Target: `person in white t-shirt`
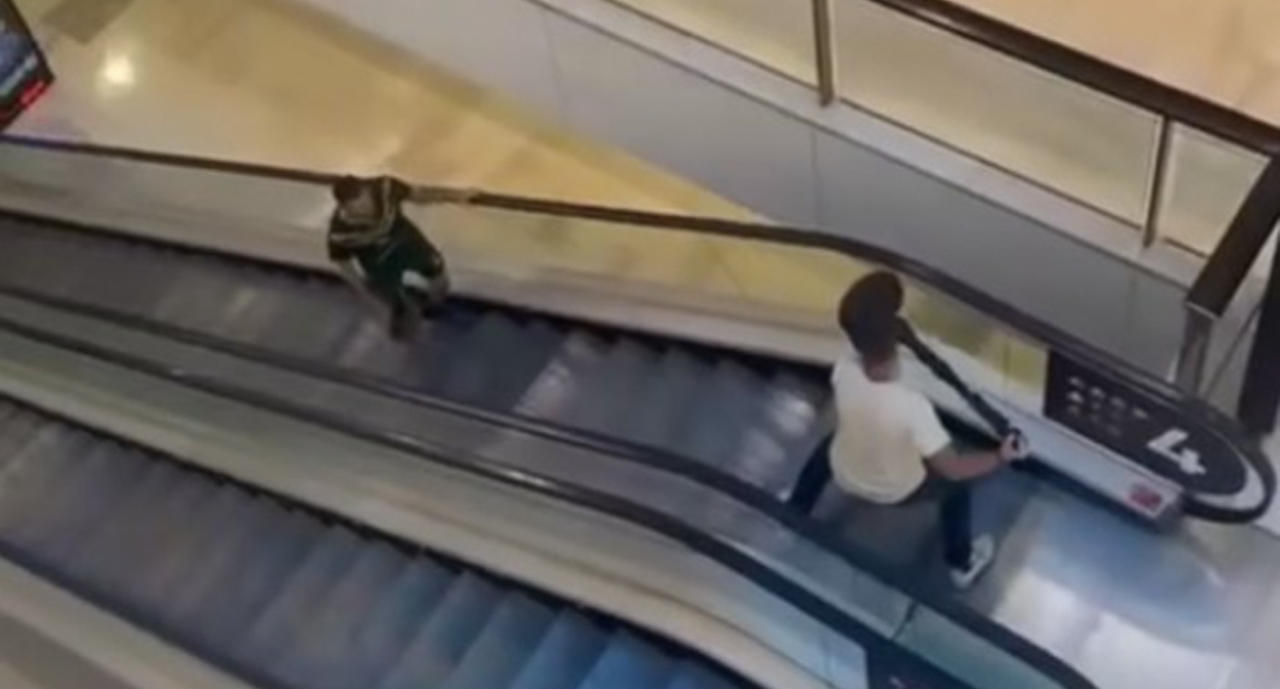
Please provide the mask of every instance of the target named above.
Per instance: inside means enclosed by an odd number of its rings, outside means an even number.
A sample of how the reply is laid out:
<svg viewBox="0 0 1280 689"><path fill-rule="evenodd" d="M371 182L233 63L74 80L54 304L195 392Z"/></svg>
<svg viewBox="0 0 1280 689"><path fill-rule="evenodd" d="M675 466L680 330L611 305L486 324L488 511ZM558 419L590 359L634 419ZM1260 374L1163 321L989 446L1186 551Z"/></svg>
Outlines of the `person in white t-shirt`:
<svg viewBox="0 0 1280 689"><path fill-rule="evenodd" d="M994 559L995 543L989 535L974 539L971 532L970 481L994 472L1027 453L1017 435L1006 439L996 451L957 451L928 398L900 381L899 336L902 327L898 315L903 299L902 283L891 273L877 271L852 286L841 303L840 322L853 348L836 363L832 377L837 417L835 434L820 445L803 471L789 502L794 508L810 513L832 478L842 491L875 504L894 505L918 501L940 501L945 558L957 586L968 587Z"/></svg>

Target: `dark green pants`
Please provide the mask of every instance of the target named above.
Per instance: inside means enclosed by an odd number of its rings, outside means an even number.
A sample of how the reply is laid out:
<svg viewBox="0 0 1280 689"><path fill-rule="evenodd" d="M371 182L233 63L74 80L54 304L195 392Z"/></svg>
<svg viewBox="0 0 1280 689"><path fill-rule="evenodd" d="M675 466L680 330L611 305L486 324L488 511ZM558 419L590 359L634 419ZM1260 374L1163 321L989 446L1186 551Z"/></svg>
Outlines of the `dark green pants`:
<svg viewBox="0 0 1280 689"><path fill-rule="evenodd" d="M431 310L442 304L447 296L448 282L443 261L437 252L424 242L401 240L380 248L371 248L357 253L357 259L366 277L368 288L394 311L406 309L413 311Z"/></svg>

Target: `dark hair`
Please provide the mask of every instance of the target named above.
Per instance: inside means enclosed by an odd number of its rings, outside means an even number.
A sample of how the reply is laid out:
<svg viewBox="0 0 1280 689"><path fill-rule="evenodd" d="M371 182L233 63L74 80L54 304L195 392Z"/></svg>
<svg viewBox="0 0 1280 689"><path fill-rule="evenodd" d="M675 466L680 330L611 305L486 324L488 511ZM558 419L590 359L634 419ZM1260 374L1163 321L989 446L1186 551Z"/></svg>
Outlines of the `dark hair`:
<svg viewBox="0 0 1280 689"><path fill-rule="evenodd" d="M332 188L334 199L340 203L346 203L361 195L367 188L368 182L357 177L351 176L344 176L336 181Z"/></svg>
<svg viewBox="0 0 1280 689"><path fill-rule="evenodd" d="M904 288L901 281L895 274L885 271L875 271L855 282L847 291L840 304L839 319L841 328L864 360L874 363L892 358L896 351L900 330L898 314L904 303Z"/></svg>

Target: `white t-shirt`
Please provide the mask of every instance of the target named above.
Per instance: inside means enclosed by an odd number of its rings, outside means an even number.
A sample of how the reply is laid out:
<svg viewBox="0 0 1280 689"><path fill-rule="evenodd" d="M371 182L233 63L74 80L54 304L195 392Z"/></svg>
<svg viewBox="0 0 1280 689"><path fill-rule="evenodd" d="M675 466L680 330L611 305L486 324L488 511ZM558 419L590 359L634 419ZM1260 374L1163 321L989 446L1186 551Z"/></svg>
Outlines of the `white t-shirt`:
<svg viewBox="0 0 1280 689"><path fill-rule="evenodd" d="M859 362L847 354L837 362L832 377L838 415L837 430L831 446L830 456L834 480L845 491L874 502L888 504L900 502L912 494L926 479L925 458L940 452L951 442L950 436L941 423L932 405L924 395L896 381L880 382L869 380Z"/></svg>

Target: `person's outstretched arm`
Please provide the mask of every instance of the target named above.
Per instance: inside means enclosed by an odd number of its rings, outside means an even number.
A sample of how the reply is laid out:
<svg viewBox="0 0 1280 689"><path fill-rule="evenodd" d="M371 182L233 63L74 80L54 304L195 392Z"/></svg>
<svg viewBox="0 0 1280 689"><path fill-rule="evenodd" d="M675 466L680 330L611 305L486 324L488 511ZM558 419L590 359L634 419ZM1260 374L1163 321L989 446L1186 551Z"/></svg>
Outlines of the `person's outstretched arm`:
<svg viewBox="0 0 1280 689"><path fill-rule="evenodd" d="M937 473L948 479L955 481L966 481L992 473L1008 463L1024 456L1026 451L1019 436L1010 436L1004 440L998 449L986 451L972 451L960 452L950 443L940 451L928 457L926 461Z"/></svg>
<svg viewBox="0 0 1280 689"><path fill-rule="evenodd" d="M960 451L956 449L949 434L943 426L935 409L923 396L919 396L911 416L910 432L917 450L931 468L943 477L955 481L967 481L994 472L1008 462L1025 456L1026 449L1020 435L1011 435L1004 440L998 449L989 451Z"/></svg>

